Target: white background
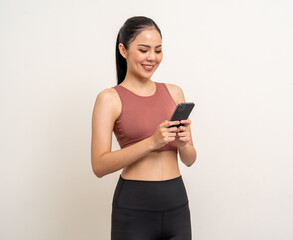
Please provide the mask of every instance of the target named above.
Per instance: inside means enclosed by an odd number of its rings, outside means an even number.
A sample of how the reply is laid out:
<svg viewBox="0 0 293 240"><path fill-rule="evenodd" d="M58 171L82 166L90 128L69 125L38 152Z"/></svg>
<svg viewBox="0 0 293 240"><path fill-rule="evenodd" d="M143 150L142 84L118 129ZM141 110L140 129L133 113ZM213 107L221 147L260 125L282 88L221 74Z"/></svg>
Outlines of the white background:
<svg viewBox="0 0 293 240"><path fill-rule="evenodd" d="M91 116L96 96L99 92L116 84L114 52L116 37L119 29L127 18L137 15L143 15L153 18L162 30L163 40L164 60L153 77L153 81L175 83L183 89L187 101L194 101L197 105L191 116L194 145L198 153L198 160L190 169L179 163L189 196L192 219L193 240L285 240L293 239L292 221L293 213L293 175L292 127L293 117L293 70L293 29L292 0L246 0L166 1L62 0L41 1L37 0L0 0L0 114L1 158L0 238L7 240L69 240L90 239L109 240L112 196L120 171L99 179L92 172L90 162ZM113 138L113 150L119 148L115 138Z"/></svg>

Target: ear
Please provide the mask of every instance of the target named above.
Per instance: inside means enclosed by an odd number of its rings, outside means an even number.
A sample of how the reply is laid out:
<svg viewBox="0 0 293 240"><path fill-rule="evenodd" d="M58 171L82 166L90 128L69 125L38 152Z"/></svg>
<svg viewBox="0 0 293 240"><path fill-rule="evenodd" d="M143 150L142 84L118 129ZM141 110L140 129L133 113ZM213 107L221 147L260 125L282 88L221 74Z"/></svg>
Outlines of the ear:
<svg viewBox="0 0 293 240"><path fill-rule="evenodd" d="M120 42L118 46L120 54L125 58L127 57L127 52L123 44L121 43Z"/></svg>

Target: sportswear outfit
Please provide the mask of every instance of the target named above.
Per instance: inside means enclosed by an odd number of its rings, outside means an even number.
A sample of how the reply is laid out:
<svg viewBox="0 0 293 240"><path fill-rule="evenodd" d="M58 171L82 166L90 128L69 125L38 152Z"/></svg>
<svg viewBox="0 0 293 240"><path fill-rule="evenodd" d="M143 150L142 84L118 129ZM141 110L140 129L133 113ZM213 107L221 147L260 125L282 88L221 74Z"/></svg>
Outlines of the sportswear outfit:
<svg viewBox="0 0 293 240"><path fill-rule="evenodd" d="M159 181L153 181L133 180L125 179L120 175L114 194L112 205L111 228L111 240L191 240L191 225L188 198L182 176L171 179ZM165 120L169 120L176 107L177 106L164 83L154 82L156 86L156 90L154 94L150 96L140 96L120 85L113 87L117 92L120 98L122 105L122 111L115 123L113 131L121 148L124 148L151 136L155 131L158 125ZM154 151L178 151L175 142L173 141Z"/></svg>

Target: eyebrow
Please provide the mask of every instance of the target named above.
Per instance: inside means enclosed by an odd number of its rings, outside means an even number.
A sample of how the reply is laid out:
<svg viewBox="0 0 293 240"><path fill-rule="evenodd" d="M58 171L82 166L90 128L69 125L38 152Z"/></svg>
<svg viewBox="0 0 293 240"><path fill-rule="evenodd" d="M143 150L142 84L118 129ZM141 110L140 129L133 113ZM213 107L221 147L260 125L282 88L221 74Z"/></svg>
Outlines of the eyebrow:
<svg viewBox="0 0 293 240"><path fill-rule="evenodd" d="M150 48L150 46L148 45L142 44L138 44L138 46L141 46ZM159 45L154 48L157 48L162 46L163 45Z"/></svg>

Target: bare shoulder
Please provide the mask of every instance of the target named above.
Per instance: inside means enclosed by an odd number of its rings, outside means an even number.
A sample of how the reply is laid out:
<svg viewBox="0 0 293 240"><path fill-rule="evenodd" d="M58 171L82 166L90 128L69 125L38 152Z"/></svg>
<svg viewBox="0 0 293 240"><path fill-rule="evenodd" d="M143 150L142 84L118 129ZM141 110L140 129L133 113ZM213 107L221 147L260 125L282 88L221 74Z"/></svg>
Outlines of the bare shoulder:
<svg viewBox="0 0 293 240"><path fill-rule="evenodd" d="M114 88L107 88L103 90L97 95L97 100L100 101L106 101L106 102L110 100L111 100L115 101L116 100L114 99L119 100L119 98L118 94Z"/></svg>
<svg viewBox="0 0 293 240"><path fill-rule="evenodd" d="M103 90L97 95L95 104L94 111L100 109L106 109L111 112L114 118L119 116L121 109L121 102L119 96L117 92L114 88L107 88Z"/></svg>
<svg viewBox="0 0 293 240"><path fill-rule="evenodd" d="M170 83L166 83L166 85L172 97L175 101L177 103L185 102L184 94L182 88L175 84Z"/></svg>

